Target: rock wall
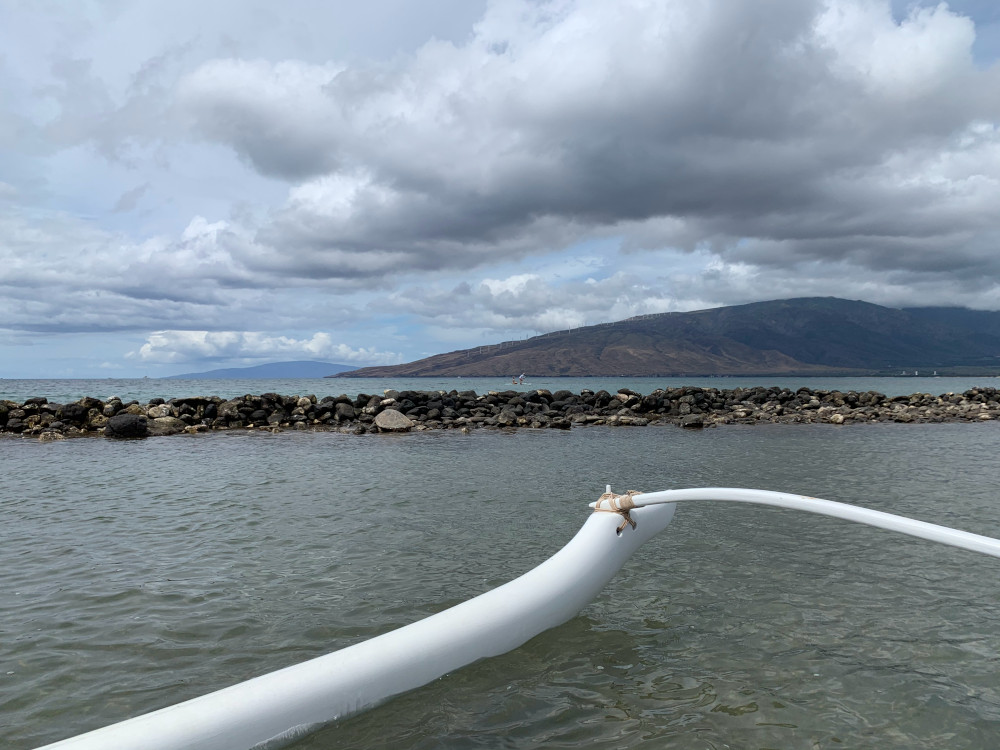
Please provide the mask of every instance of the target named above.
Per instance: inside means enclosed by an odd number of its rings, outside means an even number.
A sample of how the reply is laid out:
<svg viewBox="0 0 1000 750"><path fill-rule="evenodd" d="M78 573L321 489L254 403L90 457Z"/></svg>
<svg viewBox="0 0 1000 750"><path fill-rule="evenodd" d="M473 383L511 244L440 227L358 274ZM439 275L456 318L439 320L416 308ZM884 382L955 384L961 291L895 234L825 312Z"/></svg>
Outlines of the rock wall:
<svg viewBox="0 0 1000 750"><path fill-rule="evenodd" d="M0 433L50 440L99 434L111 438L130 438L235 429L272 430L334 430L356 434L436 429L521 428L569 429L575 425L643 426L658 423L696 429L725 424L777 423L972 422L1000 419L1000 391L991 387L935 396L921 393L891 398L877 392L798 390L759 387L728 389L684 387L641 394L624 388L613 394L606 391L494 391L481 395L473 391L387 391L382 395L332 396L285 396L274 393L244 396L228 400L215 396L151 400L148 404L86 397L69 404L49 403L45 397L29 398L24 402L0 401Z"/></svg>

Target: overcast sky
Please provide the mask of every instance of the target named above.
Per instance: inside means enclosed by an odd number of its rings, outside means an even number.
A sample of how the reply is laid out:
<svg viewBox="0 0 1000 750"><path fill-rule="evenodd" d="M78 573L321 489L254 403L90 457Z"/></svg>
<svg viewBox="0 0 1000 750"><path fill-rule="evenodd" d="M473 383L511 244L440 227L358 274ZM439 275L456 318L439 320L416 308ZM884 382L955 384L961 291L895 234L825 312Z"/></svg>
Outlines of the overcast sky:
<svg viewBox="0 0 1000 750"><path fill-rule="evenodd" d="M652 312L681 311L786 297L835 296L894 306L955 305L1000 310L1000 4L990 0L945 3L866 0L461 0L107 1L0 0L0 377L134 377L303 358L357 365L410 361L427 355Z"/></svg>

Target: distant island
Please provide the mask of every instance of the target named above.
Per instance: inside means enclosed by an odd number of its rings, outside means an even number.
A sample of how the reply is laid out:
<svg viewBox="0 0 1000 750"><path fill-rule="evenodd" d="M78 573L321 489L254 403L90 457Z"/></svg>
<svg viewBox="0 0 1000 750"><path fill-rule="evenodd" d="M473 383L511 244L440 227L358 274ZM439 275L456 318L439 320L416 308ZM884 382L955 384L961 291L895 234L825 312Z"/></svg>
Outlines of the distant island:
<svg viewBox="0 0 1000 750"><path fill-rule="evenodd" d="M336 372L350 371L355 368L348 365L324 362L310 361L287 361L270 363L250 367L217 369L204 372L190 373L168 376L161 379L231 379L322 378Z"/></svg>
<svg viewBox="0 0 1000 750"><path fill-rule="evenodd" d="M865 302L826 297L786 299L688 312L644 315L617 322L552 332L523 340L489 344L430 357L400 365L357 368L335 374L340 377L511 377L524 372L536 377L681 376L779 376L984 375L1000 374L1000 312L951 307L931 307L896 309Z"/></svg>

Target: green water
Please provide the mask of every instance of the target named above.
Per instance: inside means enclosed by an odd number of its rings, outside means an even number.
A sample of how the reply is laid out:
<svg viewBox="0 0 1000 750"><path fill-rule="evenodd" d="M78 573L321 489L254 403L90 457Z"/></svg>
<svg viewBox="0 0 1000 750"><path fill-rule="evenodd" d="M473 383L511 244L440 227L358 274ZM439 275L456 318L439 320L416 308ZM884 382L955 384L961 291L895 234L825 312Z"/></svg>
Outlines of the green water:
<svg viewBox="0 0 1000 750"><path fill-rule="evenodd" d="M218 434L118 443L95 439L45 443L16 439L0 440L0 634L0 738L4 747L25 750L198 695L372 637L500 585L548 557L573 535L607 482L619 490L699 486L741 486L805 493L1000 537L1000 426L986 425L762 425L691 432L669 427L353 436L332 433ZM478 663L300 741L299 750L335 748L995 748L1000 729L1000 560L830 519L750 506L688 503L665 533L642 548L618 577L580 616L509 654Z"/></svg>

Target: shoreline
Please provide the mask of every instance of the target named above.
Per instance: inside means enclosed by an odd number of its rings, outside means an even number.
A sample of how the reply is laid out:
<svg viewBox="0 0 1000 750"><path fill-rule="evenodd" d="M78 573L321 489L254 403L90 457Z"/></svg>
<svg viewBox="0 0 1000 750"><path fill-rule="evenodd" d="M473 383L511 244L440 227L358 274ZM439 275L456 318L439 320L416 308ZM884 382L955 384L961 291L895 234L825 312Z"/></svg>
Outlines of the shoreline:
<svg viewBox="0 0 1000 750"><path fill-rule="evenodd" d="M564 429L592 425L627 426L672 425L692 430L729 424L790 423L816 424L981 422L1000 419L1000 388L974 388L963 392L934 395L923 393L889 397L875 391L834 391L805 388L749 387L725 389L690 386L657 390L645 395L624 387L614 394L605 390L574 393L567 390L501 391L384 391L383 395L333 396L262 394L227 399L217 396L154 398L145 404L113 398L104 401L87 396L69 404L50 403L44 396L20 402L0 400L0 435L55 440L76 437L138 438L229 430L315 430L357 434L455 429Z"/></svg>

